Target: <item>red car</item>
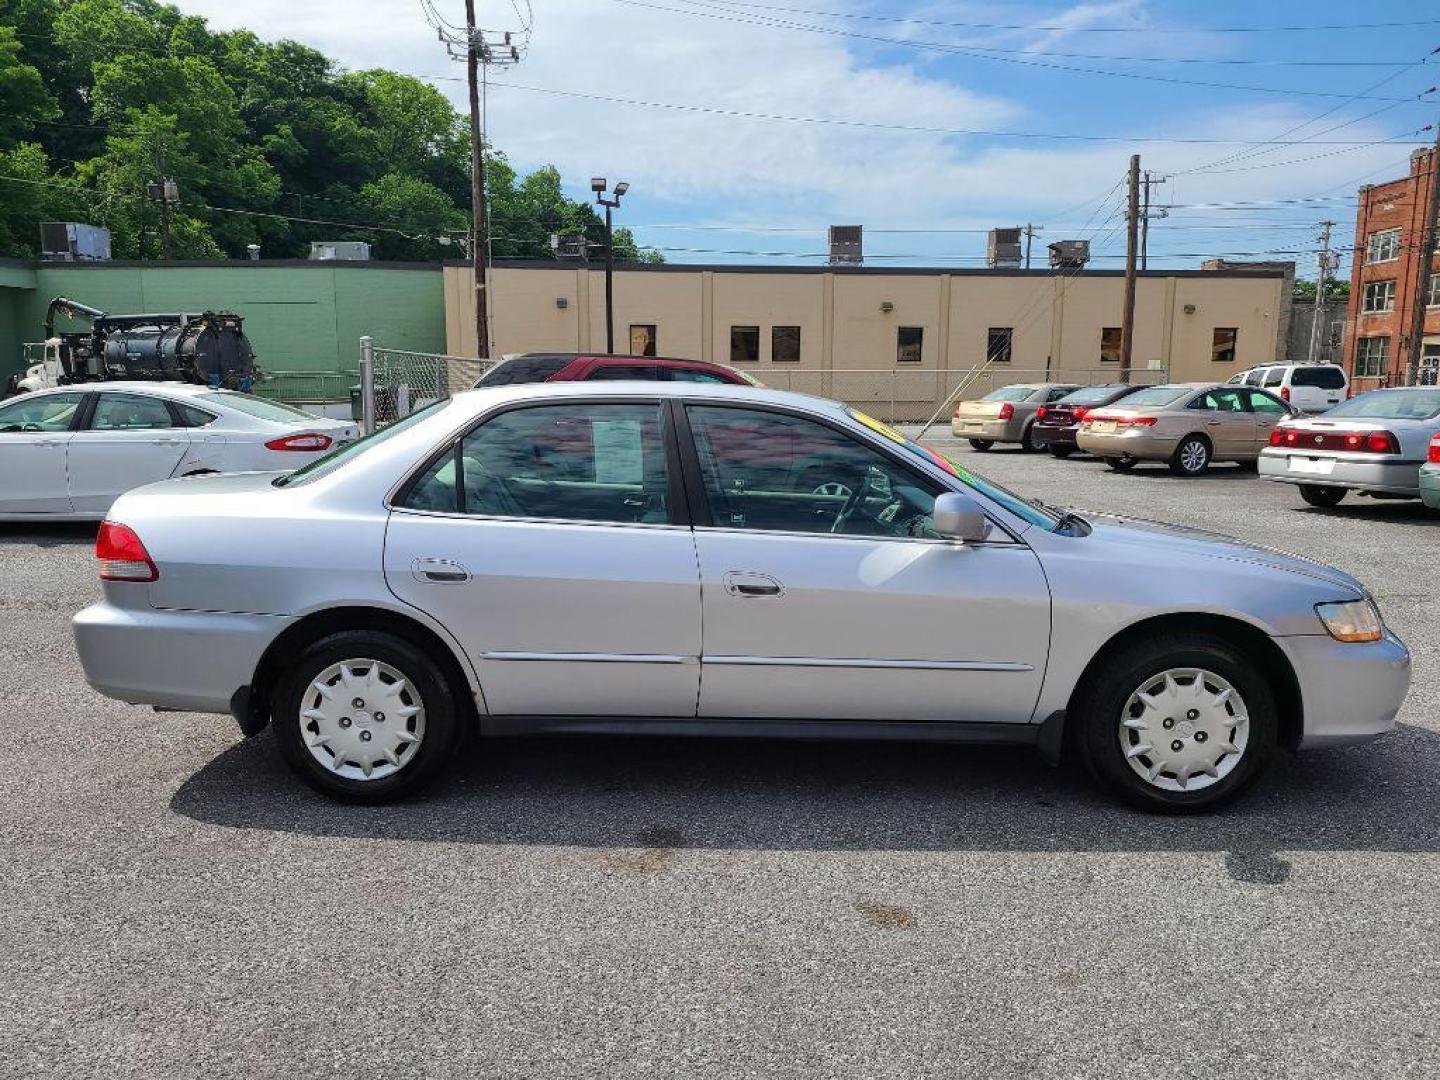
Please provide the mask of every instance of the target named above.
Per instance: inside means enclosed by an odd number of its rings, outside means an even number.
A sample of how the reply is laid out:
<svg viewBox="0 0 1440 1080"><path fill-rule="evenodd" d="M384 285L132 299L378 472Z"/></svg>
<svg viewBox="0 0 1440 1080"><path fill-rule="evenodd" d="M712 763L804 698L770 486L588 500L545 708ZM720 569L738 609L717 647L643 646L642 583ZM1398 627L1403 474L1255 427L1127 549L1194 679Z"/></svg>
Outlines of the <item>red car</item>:
<svg viewBox="0 0 1440 1080"><path fill-rule="evenodd" d="M486 372L475 384L475 388L538 382L607 380L684 381L704 383L723 383L757 386L762 384L748 374L721 364L700 361L653 357L597 354L541 353L524 353L507 357Z"/></svg>

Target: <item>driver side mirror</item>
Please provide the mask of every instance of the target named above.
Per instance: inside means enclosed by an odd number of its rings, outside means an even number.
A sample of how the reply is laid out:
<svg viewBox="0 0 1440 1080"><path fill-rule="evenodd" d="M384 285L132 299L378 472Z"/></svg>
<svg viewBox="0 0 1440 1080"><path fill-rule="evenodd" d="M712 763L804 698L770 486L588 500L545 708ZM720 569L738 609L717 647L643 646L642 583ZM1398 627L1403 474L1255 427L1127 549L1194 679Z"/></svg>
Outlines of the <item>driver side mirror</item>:
<svg viewBox="0 0 1440 1080"><path fill-rule="evenodd" d="M936 498L932 514L932 528L939 537L965 542L981 542L987 538L992 528L979 503L969 495L956 492L944 492Z"/></svg>

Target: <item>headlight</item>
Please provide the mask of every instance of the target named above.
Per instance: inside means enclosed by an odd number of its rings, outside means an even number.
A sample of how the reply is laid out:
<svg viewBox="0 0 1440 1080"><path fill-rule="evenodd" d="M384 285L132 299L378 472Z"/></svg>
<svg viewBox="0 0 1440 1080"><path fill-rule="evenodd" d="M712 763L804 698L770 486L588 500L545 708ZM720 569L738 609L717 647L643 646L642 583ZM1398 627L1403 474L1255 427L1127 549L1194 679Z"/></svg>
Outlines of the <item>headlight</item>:
<svg viewBox="0 0 1440 1080"><path fill-rule="evenodd" d="M1315 608L1317 615L1333 638L1343 642L1367 642L1379 640L1384 636L1384 626L1379 612L1373 601L1368 598L1354 601L1317 604Z"/></svg>

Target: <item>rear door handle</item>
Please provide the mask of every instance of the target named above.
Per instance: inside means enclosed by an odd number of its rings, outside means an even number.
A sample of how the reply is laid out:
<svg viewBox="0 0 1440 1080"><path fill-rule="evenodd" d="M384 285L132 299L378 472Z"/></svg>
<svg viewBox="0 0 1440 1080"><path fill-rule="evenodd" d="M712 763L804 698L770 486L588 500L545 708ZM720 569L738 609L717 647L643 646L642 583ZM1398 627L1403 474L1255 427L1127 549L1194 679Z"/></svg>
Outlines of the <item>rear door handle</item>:
<svg viewBox="0 0 1440 1080"><path fill-rule="evenodd" d="M459 583L471 580L471 574L465 566L453 560L433 557L416 558L412 566L412 575L416 580L426 583Z"/></svg>
<svg viewBox="0 0 1440 1080"><path fill-rule="evenodd" d="M779 596L783 594L783 587L779 581L767 575L753 572L731 571L724 575L723 580L726 591L733 595L744 597L756 597Z"/></svg>
<svg viewBox="0 0 1440 1080"><path fill-rule="evenodd" d="M1208 426L1221 426L1222 421L1217 419L1215 420L1211 420L1206 422Z"/></svg>

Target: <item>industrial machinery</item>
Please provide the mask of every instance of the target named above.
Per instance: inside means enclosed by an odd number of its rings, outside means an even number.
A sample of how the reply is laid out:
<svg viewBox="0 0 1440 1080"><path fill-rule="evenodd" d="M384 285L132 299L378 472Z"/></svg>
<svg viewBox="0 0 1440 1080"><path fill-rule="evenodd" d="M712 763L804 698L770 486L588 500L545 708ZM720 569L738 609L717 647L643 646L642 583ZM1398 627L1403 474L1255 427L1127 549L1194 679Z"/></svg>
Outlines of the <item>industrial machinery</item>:
<svg viewBox="0 0 1440 1080"><path fill-rule="evenodd" d="M44 342L26 344L26 370L11 377L7 395L67 384L119 379L188 382L248 391L257 379L253 350L244 334L242 316L229 312L114 315L64 297L55 297L47 308ZM55 333L55 319L60 314L72 318L88 318L91 323L90 330Z"/></svg>

